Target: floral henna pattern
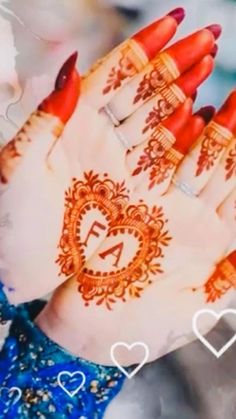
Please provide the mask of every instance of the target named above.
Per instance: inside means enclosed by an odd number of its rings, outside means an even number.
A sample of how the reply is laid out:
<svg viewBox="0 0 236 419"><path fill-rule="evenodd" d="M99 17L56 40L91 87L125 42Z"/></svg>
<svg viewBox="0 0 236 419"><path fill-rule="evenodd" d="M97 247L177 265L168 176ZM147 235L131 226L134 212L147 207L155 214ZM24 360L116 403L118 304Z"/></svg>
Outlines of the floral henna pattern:
<svg viewBox="0 0 236 419"><path fill-rule="evenodd" d="M166 54L163 54L154 61L152 69L149 73L145 74L137 89L137 93L134 99L133 103L135 104L139 102L140 100L144 101L152 97L157 90L163 88L172 82L176 78L178 77L179 73L172 59Z"/></svg>
<svg viewBox="0 0 236 419"><path fill-rule="evenodd" d="M151 173L150 171L149 181L150 179L149 189L151 189L155 186L160 184L164 182L165 180L170 179L173 173L184 156L176 150L174 149L170 149L166 154L166 155L156 161L152 168Z"/></svg>
<svg viewBox="0 0 236 419"><path fill-rule="evenodd" d="M157 208L155 205L150 211L145 204L129 205L121 212L118 222L110 227L107 237L107 241L111 240L111 244L98 253L97 258L105 264L107 259L111 259L113 263L110 266L110 270L94 270L86 267L78 279L80 291L87 307L91 301L96 301L96 305L105 305L107 309L111 310L113 305L118 301L127 302L127 297L134 298L140 298L145 288L153 282L149 275L157 275L163 272L160 261L164 256L164 248L169 245L171 238L166 227L167 220L165 220L162 208ZM136 249L127 260L130 248L129 244L131 239L136 243Z"/></svg>
<svg viewBox="0 0 236 419"><path fill-rule="evenodd" d="M140 157L138 161L137 166L131 175L135 176L146 170L156 164L157 160L160 161L161 157L164 156L165 152L170 149L175 140L174 136L172 135L170 131L165 129L161 124L155 132L154 132L152 136L148 142L147 147L144 148L143 153Z"/></svg>
<svg viewBox="0 0 236 419"><path fill-rule="evenodd" d="M55 262L60 266L59 276L63 274L68 277L78 275L86 260L86 249L90 240L97 238L115 223L127 200L128 196L124 183L116 183L110 180L107 174L104 174L104 180L99 179L99 175L91 172L85 173L83 182L73 178L72 185L65 193L65 207L64 220L61 238L58 246L61 252Z"/></svg>
<svg viewBox="0 0 236 419"><path fill-rule="evenodd" d="M148 130L156 128L159 123L165 118L172 114L174 110L174 107L163 98L161 97L157 100L156 104L151 111L145 121L146 124L142 132L144 135Z"/></svg>
<svg viewBox="0 0 236 419"><path fill-rule="evenodd" d="M115 90L121 87L122 83L125 79L133 77L136 73L142 69L146 62L142 62L141 58L138 53L136 53L134 44L130 40L128 44L127 42L120 51L121 56L116 66L113 66L108 76L106 87L104 87L103 92L104 95L109 93L111 90Z"/></svg>
<svg viewBox="0 0 236 419"><path fill-rule="evenodd" d="M234 148L230 150L228 155L226 159L225 169L226 171L226 180L228 180L234 176L235 178L236 174L236 143L235 141Z"/></svg>
<svg viewBox="0 0 236 419"><path fill-rule="evenodd" d="M228 259L226 259L218 265L214 273L210 279L206 283L204 287L204 291L207 296L207 303L213 303L218 300L227 293L230 289L236 289L236 271L234 267Z"/></svg>
<svg viewBox="0 0 236 419"><path fill-rule="evenodd" d="M204 134L202 143L200 153L197 164L196 176L200 176L204 171L208 171L213 168L216 162L231 139L233 135L229 131L224 128L213 122L206 130Z"/></svg>
<svg viewBox="0 0 236 419"><path fill-rule="evenodd" d="M145 121L146 124L142 132L144 135L148 131L157 127L162 120L166 118L173 113L176 108L182 103L183 103L186 98L184 94L181 89L177 86L173 84L167 88L163 88L157 96L156 104L148 115Z"/></svg>
<svg viewBox="0 0 236 419"><path fill-rule="evenodd" d="M149 189L151 189L155 186L162 183L170 177L172 172L175 167L174 163L164 157L164 158L159 159L156 163L152 168L149 179L150 180Z"/></svg>

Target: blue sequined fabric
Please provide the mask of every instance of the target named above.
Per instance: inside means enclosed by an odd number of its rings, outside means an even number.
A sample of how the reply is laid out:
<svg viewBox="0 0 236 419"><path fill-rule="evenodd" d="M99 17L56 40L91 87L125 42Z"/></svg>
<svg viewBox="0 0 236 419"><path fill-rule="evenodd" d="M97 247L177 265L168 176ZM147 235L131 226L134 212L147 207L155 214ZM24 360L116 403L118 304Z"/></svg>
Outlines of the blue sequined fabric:
<svg viewBox="0 0 236 419"><path fill-rule="evenodd" d="M31 418L48 419L98 419L103 418L106 407L121 388L125 377L117 368L98 365L72 355L47 338L33 322L33 318L39 313L45 303L39 301L29 304L25 304L17 307L9 306L0 289L0 321L10 319L13 315L13 319L8 336L0 353L0 381L1 385L0 396L0 418L8 419L27 419ZM72 372L79 371L85 375L86 380L82 388L72 397L63 390L58 383L58 374L62 371ZM16 388L22 390L20 395Z"/></svg>

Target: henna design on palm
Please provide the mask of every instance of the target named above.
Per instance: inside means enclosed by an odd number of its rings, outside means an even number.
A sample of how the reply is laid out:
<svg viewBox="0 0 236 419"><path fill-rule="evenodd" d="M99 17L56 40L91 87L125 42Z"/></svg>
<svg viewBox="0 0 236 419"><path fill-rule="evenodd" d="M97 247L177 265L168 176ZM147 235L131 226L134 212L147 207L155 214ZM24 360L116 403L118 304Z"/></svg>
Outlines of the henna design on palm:
<svg viewBox="0 0 236 419"><path fill-rule="evenodd" d="M140 298L141 294L145 289L149 285L153 282L150 278L150 274L157 275L163 272L159 259L164 257L164 248L169 245L171 238L166 227L167 220L165 220L162 208L154 207L150 210L143 203L138 205L129 205L123 210L117 223L110 228L108 232L108 238L115 240L112 246L99 253L99 259L104 260L107 258L113 258L113 263L109 272L95 271L85 268L84 272L78 278L79 285L78 289L87 306L92 300L96 300L96 305L105 305L108 310L112 310L112 305L119 301L126 302L128 297L133 298ZM136 241L137 247L128 263L124 261L125 255L128 251L128 242L127 237L131 236Z"/></svg>
<svg viewBox="0 0 236 419"><path fill-rule="evenodd" d="M66 192L65 201L66 207L62 234L59 245L60 253L56 262L60 267L60 274L64 274L69 277L75 277L79 283L78 290L87 306L92 300L96 301L96 305L105 305L110 311L115 301L126 301L127 296L138 298L147 285L151 284L150 274L157 274L163 272L159 258L164 257L164 249L169 243L171 238L166 227L166 220L162 209L155 206L150 209L142 202L136 205L127 205L129 191L126 188L124 182L120 184L114 182L105 174L104 179L100 179L98 175L91 172L84 174L84 181L73 180L71 188ZM105 249L100 251L97 257L104 267L109 262L110 270L93 270L86 267L82 273L80 268L85 264L86 258L85 254L88 241L93 237L99 235L102 228L108 230L107 237L111 242ZM99 211L104 219L103 223L96 221L83 232L83 218L92 211ZM134 248L132 255L129 255L130 247L130 240L133 240Z"/></svg>

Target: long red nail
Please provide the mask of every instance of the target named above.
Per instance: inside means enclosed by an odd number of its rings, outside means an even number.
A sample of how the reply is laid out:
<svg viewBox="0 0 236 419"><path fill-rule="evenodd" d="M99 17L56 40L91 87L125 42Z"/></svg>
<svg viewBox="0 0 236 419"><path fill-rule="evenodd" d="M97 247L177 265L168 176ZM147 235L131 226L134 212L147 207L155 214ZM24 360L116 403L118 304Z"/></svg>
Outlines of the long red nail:
<svg viewBox="0 0 236 419"><path fill-rule="evenodd" d="M55 89L41 104L38 109L55 116L59 118L63 123L67 122L73 113L77 104L80 92L80 77L78 73L75 68L75 65L77 57L77 52L72 55L69 58L64 64L58 74L55 84Z"/></svg>
<svg viewBox="0 0 236 419"><path fill-rule="evenodd" d="M202 117L206 124L208 124L213 117L215 113L216 110L215 107L211 106L206 106L201 108L193 115L197 115L201 117Z"/></svg>
<svg viewBox="0 0 236 419"><path fill-rule="evenodd" d="M139 44L140 44L142 48L146 54L149 60L153 59L157 54L170 40L176 32L178 26L176 19L170 19L169 16L165 16L165 17L157 21L146 27L131 37Z"/></svg>
<svg viewBox="0 0 236 419"><path fill-rule="evenodd" d="M183 20L185 17L185 11L182 7L178 7L180 8L177 8L168 13L167 17L168 16L170 16L174 18L179 25Z"/></svg>
<svg viewBox="0 0 236 419"><path fill-rule="evenodd" d="M206 27L206 29L207 29L212 32L213 35L216 40L219 38L222 32L222 28L221 25L217 24L213 24L211 25Z"/></svg>
<svg viewBox="0 0 236 419"><path fill-rule="evenodd" d="M210 54L213 58L215 58L217 54L219 49L217 44L215 44Z"/></svg>
<svg viewBox="0 0 236 419"><path fill-rule="evenodd" d="M63 65L61 69L58 74L55 84L55 90L62 90L64 87L67 81L70 77L72 73L74 70L78 55L77 51L71 55Z"/></svg>

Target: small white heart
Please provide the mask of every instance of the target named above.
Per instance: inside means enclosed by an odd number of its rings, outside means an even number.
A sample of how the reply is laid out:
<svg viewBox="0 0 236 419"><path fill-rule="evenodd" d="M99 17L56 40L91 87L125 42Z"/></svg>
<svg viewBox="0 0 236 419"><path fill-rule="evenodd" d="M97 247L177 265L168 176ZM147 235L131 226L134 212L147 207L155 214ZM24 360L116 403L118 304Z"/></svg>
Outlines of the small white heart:
<svg viewBox="0 0 236 419"><path fill-rule="evenodd" d="M197 326L197 322L200 316L204 314L209 314L219 320L224 316L228 314L232 314L236 315L236 310L234 309L227 309L220 311L222 312L216 313L215 311L208 309L203 309L196 312L193 317L192 323L192 327L194 332L197 337L203 344L205 346L214 354L216 358L219 358L235 343L236 339L236 332L234 335L220 350L216 350L212 344L200 333Z"/></svg>
<svg viewBox="0 0 236 419"><path fill-rule="evenodd" d="M145 343L141 342L135 342L131 344L129 344L122 342L117 342L111 346L110 355L113 362L122 373L129 379L130 379L136 375L138 371L142 368L147 361L149 357L149 349L147 345ZM121 366L118 361L115 357L115 350L119 347L124 347L129 351L136 347L142 347L144 350L144 357L143 359L131 373L127 372L124 367Z"/></svg>
<svg viewBox="0 0 236 419"><path fill-rule="evenodd" d="M5 387L1 387L0 390L0 395L2 398L2 393L4 389L7 393L9 397L14 397L13 405L17 403L21 397L22 396L22 392L20 388L16 387L10 387L12 388ZM12 396L10 396L10 393L12 393Z"/></svg>
<svg viewBox="0 0 236 419"><path fill-rule="evenodd" d="M58 375L57 377L58 385L71 397L75 396L80 390L84 385L86 381L86 378L84 373L80 371L76 371L72 373L68 371L61 371ZM63 376L68 376L71 378L77 375L80 375L81 377L81 382L78 386L74 391L69 391L62 382Z"/></svg>

